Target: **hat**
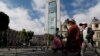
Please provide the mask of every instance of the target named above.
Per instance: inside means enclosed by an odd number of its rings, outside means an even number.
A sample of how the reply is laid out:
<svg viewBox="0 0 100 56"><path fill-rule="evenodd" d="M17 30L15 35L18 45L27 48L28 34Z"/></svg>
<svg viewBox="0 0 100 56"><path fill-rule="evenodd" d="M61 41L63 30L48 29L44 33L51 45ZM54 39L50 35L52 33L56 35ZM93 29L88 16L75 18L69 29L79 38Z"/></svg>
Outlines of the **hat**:
<svg viewBox="0 0 100 56"><path fill-rule="evenodd" d="M67 19L68 23L70 22L75 23L76 23L74 19Z"/></svg>
<svg viewBox="0 0 100 56"><path fill-rule="evenodd" d="M85 22L83 22L79 24L79 26L86 25L88 24Z"/></svg>

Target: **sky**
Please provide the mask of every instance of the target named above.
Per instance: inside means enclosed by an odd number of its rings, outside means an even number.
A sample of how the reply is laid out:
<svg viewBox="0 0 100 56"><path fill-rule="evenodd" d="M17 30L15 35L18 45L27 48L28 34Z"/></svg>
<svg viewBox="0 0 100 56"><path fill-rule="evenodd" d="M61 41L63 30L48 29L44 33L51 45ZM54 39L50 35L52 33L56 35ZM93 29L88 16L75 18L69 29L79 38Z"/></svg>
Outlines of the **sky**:
<svg viewBox="0 0 100 56"><path fill-rule="evenodd" d="M20 31L21 30L24 28L25 29L28 31L34 31L35 34L42 34L46 32L44 32L45 28L45 8L46 0L0 0L0 11L2 11L6 13L8 16L9 14L10 20L9 28L10 27L12 29ZM100 0L60 0L61 7L60 5L61 12L60 10L61 14L61 22L62 22L68 18L72 18L76 20L77 24L79 24L79 23L84 21L88 23L91 23L91 21L93 18L94 17L95 17L100 20Z"/></svg>

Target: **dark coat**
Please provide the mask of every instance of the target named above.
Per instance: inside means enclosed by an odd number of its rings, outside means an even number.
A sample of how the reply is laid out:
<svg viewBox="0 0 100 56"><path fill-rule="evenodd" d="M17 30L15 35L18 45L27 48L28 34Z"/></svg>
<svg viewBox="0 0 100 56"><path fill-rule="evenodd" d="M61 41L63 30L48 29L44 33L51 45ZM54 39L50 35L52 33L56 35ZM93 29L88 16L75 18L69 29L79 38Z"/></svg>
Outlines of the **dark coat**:
<svg viewBox="0 0 100 56"><path fill-rule="evenodd" d="M66 46L67 50L73 52L79 51L82 43L80 39L80 31L77 25L75 25L75 24L71 26L68 30L68 34Z"/></svg>
<svg viewBox="0 0 100 56"><path fill-rule="evenodd" d="M89 43L90 42L92 45L95 44L93 40L93 36L95 32L92 30L93 29L89 27L87 31L87 36L86 37Z"/></svg>
<svg viewBox="0 0 100 56"><path fill-rule="evenodd" d="M92 39L93 38L94 32L92 29L92 28L89 27L87 31L87 35L86 38L88 39Z"/></svg>

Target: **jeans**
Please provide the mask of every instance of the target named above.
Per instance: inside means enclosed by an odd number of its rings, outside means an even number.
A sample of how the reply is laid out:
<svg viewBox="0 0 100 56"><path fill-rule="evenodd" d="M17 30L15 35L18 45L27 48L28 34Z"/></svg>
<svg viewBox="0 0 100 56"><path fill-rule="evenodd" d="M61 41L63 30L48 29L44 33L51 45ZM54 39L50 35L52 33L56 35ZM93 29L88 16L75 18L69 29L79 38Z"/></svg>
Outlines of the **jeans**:
<svg viewBox="0 0 100 56"><path fill-rule="evenodd" d="M81 48L81 56L85 56L84 55L85 52L87 47L89 47L89 49L92 49L97 55L97 51L96 48L94 48L92 44L87 41L83 41Z"/></svg>

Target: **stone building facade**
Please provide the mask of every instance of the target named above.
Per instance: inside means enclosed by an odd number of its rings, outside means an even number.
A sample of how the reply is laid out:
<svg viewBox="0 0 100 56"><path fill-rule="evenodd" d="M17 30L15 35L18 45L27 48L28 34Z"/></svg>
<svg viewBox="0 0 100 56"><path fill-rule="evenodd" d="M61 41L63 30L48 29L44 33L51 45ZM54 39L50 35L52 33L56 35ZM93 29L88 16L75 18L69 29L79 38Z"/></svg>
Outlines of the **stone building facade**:
<svg viewBox="0 0 100 56"><path fill-rule="evenodd" d="M98 19L94 17L91 23L91 26L95 33L93 37L94 41L96 41L96 45L99 46L100 46L100 20L98 20Z"/></svg>

